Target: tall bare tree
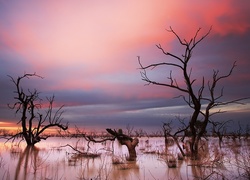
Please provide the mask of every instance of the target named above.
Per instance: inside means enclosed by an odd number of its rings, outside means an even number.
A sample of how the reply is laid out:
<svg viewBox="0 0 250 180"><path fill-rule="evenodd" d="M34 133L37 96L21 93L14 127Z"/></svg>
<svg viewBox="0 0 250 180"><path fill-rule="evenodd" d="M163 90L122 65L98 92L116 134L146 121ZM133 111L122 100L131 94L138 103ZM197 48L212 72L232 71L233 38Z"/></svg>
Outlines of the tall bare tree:
<svg viewBox="0 0 250 180"><path fill-rule="evenodd" d="M41 139L47 139L49 135L45 135L44 132L48 129L54 127L64 130L68 130L68 123L64 125L61 121L62 121L62 115L64 111L62 110L63 106L59 107L54 113L53 108L54 96L47 99L49 104L47 110L44 115L38 111L42 108L42 100L39 96L39 92L35 89L33 91L29 89L25 90L24 89L21 84L21 81L25 78L29 79L34 77L43 78L35 73L31 74L26 73L22 76L17 78L16 80L11 76L9 76L11 80L14 83L16 90L13 92L17 95L13 98L17 101L12 105L7 105L12 109L14 109L16 114L21 112L21 118L18 124L21 124L22 131L12 136L10 139L14 139L19 136L22 136L25 140L28 146L32 146L41 141Z"/></svg>
<svg viewBox="0 0 250 180"><path fill-rule="evenodd" d="M192 76L192 67L189 67L195 47L211 33L211 27L207 33L199 37L198 38L201 28L198 29L193 37L189 41L185 39L183 41L180 36L170 27L169 32L174 34L180 44L184 49L184 53L180 56L169 52L164 49L160 44L156 46L163 54L173 59L165 62L161 62L148 65L144 66L141 62L140 57L138 57L138 61L140 66L141 72L141 76L143 81L147 82L148 85L152 84L154 85L163 86L174 89L182 94L180 96L193 111L190 119L188 127L191 134L190 149L192 154L194 158L197 158L199 141L206 131L207 126L209 122L210 117L215 114L224 112L219 110L214 112L210 111L215 107L227 105L233 103L238 103L242 104L240 101L248 98L242 98L234 100L226 101L220 101L223 96L223 88L221 89L219 94L215 94L215 89L220 81L227 78L231 76L233 71L236 66L236 62L235 61L227 74L223 75L219 75L219 70L213 70L212 79L205 82L205 76L201 77L200 85ZM183 74L182 78L177 76L175 77L173 74L171 69L169 72L168 81L154 81L153 78L149 77L147 73L150 70L155 70L160 67L166 67L174 69L173 71L179 71ZM206 106L203 110L202 105ZM204 91L205 88L208 91Z"/></svg>

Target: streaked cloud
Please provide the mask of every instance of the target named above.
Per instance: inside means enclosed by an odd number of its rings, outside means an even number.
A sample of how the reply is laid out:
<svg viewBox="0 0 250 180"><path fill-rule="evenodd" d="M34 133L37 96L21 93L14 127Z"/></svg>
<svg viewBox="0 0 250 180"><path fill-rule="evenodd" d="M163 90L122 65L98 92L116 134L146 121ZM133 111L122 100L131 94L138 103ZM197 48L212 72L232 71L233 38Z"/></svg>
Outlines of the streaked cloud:
<svg viewBox="0 0 250 180"><path fill-rule="evenodd" d="M222 82L221 87L225 86L225 98L249 97L250 86L247 82L250 78L250 53L248 49L250 44L250 23L249 2L244 0L239 3L233 0L191 1L158 0L120 1L80 1L76 0L70 1L0 1L0 81L1 85L0 92L1 105L0 116L1 121L12 122L19 117L13 117L6 104L13 101L13 86L6 75L18 76L26 72L34 72L46 78L26 81L25 86L39 89L43 97L55 95L57 106L65 104L65 119L78 125L84 125L84 121L98 125L127 124L140 124L157 127L165 119L173 117L178 114L188 116L187 108L181 99L172 99L180 94L168 88L147 85L141 80L137 56L141 56L142 63L147 64L166 60L165 56L154 45L160 44L169 51L181 55L182 50L174 35L166 31L170 26L183 38L188 39L195 35L197 28L202 27L200 35L207 32L212 25L212 30L208 37L198 46L193 55L193 76L198 78L205 75L206 79L211 78L213 69L220 69L220 73L227 73L232 63L237 59L237 67L230 78ZM155 74L151 74L154 79L167 81L168 69L161 69ZM249 104L240 107L230 106L230 112L235 110L240 111L244 108L244 113L249 115ZM245 116L237 116L236 120L242 120ZM182 77L178 72L174 72L177 76ZM197 80L197 86L201 85Z"/></svg>

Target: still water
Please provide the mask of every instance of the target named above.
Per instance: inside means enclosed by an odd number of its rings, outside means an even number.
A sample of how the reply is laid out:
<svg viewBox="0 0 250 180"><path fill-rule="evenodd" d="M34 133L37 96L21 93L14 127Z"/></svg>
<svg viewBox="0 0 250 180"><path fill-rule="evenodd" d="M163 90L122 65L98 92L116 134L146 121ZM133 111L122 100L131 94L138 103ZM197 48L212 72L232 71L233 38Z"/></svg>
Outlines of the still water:
<svg viewBox="0 0 250 180"><path fill-rule="evenodd" d="M46 140L41 142L34 147L26 147L25 142L17 143L5 142L5 139L0 139L0 176L2 180L37 180L56 180L60 179L65 180L85 180L96 179L100 180L104 179L117 180L132 180L136 179L141 180L190 179L233 179L231 178L246 179L250 178L247 173L250 173L250 155L249 142L245 140L238 141L226 140L221 148L218 147L217 139L211 138L206 143L203 150L204 155L202 160L194 161L187 157L178 161L177 156L179 152L177 146L173 145L165 149L164 137L150 138L140 138L139 144L136 148L137 154L137 161L125 161L128 154L126 146L121 146L118 141L113 142L109 141L105 143L90 143L88 149L87 142L81 138L73 138L51 137ZM176 159L176 168L169 168L167 162L166 154L173 155ZM86 157L81 155L68 146L68 144L82 152L88 152L97 156Z"/></svg>

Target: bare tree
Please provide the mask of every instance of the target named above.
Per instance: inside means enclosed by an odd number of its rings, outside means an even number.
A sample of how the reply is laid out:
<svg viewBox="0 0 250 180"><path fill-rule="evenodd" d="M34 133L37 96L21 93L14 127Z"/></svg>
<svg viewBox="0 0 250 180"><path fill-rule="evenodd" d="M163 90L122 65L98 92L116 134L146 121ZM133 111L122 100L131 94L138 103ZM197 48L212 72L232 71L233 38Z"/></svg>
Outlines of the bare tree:
<svg viewBox="0 0 250 180"><path fill-rule="evenodd" d="M147 132L145 131L141 128L137 129L133 132L135 132L135 136L138 137L148 136Z"/></svg>
<svg viewBox="0 0 250 180"><path fill-rule="evenodd" d="M129 124L126 125L127 134L128 136L132 136L134 128L134 127Z"/></svg>
<svg viewBox="0 0 250 180"><path fill-rule="evenodd" d="M221 149L221 145L223 141L223 137L225 136L227 130L227 126L226 125L232 120L228 120L228 121L219 122L215 122L211 121L212 127L212 131L213 135L214 135L218 136L219 140L219 146Z"/></svg>
<svg viewBox="0 0 250 180"><path fill-rule="evenodd" d="M165 140L165 145L167 149L168 139L168 137L174 138L173 139L180 151L183 157L184 156L186 155L183 150L179 142L178 138L178 134L179 134L185 131L188 128L184 129L186 128L181 128L178 130L173 134L171 133L172 129L171 125L172 123L172 121L168 122L163 123L162 127L163 129Z"/></svg>
<svg viewBox="0 0 250 180"><path fill-rule="evenodd" d="M41 139L46 139L50 136L43 134L48 129L54 127L64 130L68 130L68 124L62 124L62 115L64 111L62 110L63 106L59 107L54 113L53 108L54 96L47 98L49 104L47 110L44 115L38 111L42 108L42 100L39 96L39 92L35 89L32 91L29 89L25 91L21 85L21 81L25 78L32 78L34 77L43 78L35 73L31 74L26 73L22 76L17 78L16 80L11 76L9 76L11 80L14 83L16 90L13 92L17 95L13 98L17 101L12 105L8 105L11 109L15 110L15 113L21 113L21 118L18 124L21 124L21 128L22 128L21 132L14 135L8 140L13 139L19 136L25 139L28 146L32 146L41 141Z"/></svg>
<svg viewBox="0 0 250 180"><path fill-rule="evenodd" d="M234 141L235 140L238 138L238 140L242 140L241 139L244 134L243 132L242 125L241 126L240 121L238 121L238 129L231 133L231 135Z"/></svg>
<svg viewBox="0 0 250 180"><path fill-rule="evenodd" d="M250 128L248 123L245 128L245 139L248 139L250 134Z"/></svg>
<svg viewBox="0 0 250 180"><path fill-rule="evenodd" d="M213 70L212 80L205 83L205 78L206 77L202 76L200 86L198 83L192 76L192 67L189 66L193 52L196 46L210 34L211 27L208 32L200 37L198 37L200 32L201 28L198 29L193 37L188 42L186 39L182 40L178 34L170 27L169 32L175 35L181 46L184 47L184 52L181 56L165 51L160 44L155 46L165 55L173 59L173 61L171 61L156 63L145 66L141 63L140 57L138 57L138 61L140 66L141 72L141 76L143 81L147 82L147 86L151 84L156 85L163 86L174 89L182 93L180 96L193 111L191 117L189 121L189 129L191 134L190 149L192 154L194 158L197 158L199 141L206 131L207 125L211 116L215 114L225 112L220 110L211 113L211 109L215 108L215 107L227 105L232 103L236 103L243 104L240 101L248 98L242 98L225 102L220 100L223 96L223 87L218 95L215 92L218 82L231 76L233 71L236 66L236 62L234 62L228 73L224 75L219 75L219 70ZM147 75L147 71L151 69L154 70L160 67L166 67L171 68L182 73L183 78L178 77L174 77L171 69L168 77L168 82L155 81ZM203 90L207 89L208 94ZM203 110L202 105L206 106ZM207 88L205 88L205 84L207 84Z"/></svg>

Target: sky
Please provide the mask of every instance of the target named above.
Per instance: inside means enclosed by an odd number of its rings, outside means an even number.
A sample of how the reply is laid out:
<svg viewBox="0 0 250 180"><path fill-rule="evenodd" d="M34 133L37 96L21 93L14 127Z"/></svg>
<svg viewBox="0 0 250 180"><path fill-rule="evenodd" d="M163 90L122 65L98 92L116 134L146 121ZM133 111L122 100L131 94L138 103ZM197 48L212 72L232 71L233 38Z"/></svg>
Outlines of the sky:
<svg viewBox="0 0 250 180"><path fill-rule="evenodd" d="M198 28L202 28L198 37L205 35L212 26L211 32L194 50L190 66L192 66L192 77L211 79L213 70L220 70L221 75L229 71L234 61L237 61L237 66L230 77L220 83L217 90L224 86L224 100L230 100L245 97L250 97L250 49L250 1L246 0L237 1L233 0L215 0L205 1L191 0L187 1L163 0L138 0L134 1L120 0L110 0L106 1L98 0L89 1L81 0L63 1L51 0L39 1L17 0L0 0L0 128L16 127L21 115L8 108L7 104L14 102L14 93L15 87L7 75L15 78L26 73L36 73L45 79L33 78L23 82L23 88L38 89L42 98L49 97L55 95L55 108L64 105L63 121L68 122L71 128L76 126L86 130L97 131L107 128L125 128L128 124L136 129L144 129L149 132L160 130L163 122L171 120L176 121L176 116L183 117L187 122L191 113L190 109L181 98L174 98L181 93L166 87L147 85L141 78L137 57L139 56L144 66L152 63L169 61L169 57L165 56L155 45L160 43L165 50L178 55L182 54L183 50L175 36L167 31L170 25L181 38L188 40L194 36ZM238 121L245 126L250 119L250 100L244 100L245 105L234 104L221 108L228 112L212 117L219 121L233 120L230 126L235 128ZM170 69L160 69L149 72L151 78L167 82ZM181 80L182 76L176 71L176 77Z"/></svg>

